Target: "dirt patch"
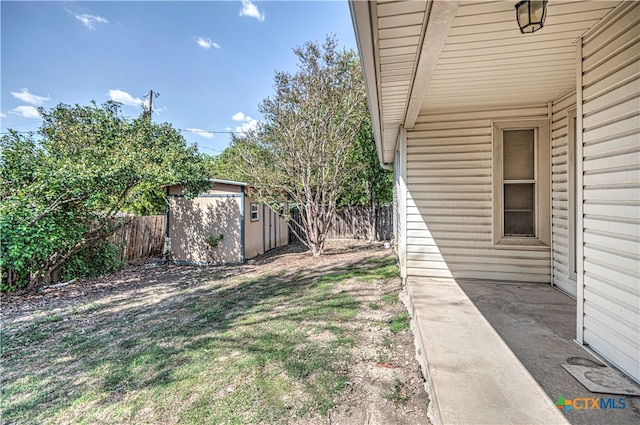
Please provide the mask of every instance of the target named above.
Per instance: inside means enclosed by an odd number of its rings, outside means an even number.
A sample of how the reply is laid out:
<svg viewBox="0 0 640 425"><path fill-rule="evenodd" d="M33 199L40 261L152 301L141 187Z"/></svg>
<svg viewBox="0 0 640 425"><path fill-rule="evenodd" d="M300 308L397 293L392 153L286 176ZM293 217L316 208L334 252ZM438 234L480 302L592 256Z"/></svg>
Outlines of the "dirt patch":
<svg viewBox="0 0 640 425"><path fill-rule="evenodd" d="M355 349L355 361L350 370L351 384L342 400L329 414L329 424L429 424L427 417L428 397L425 391L425 383L416 357L413 335L409 329L396 332L391 331L389 324L394 318L406 313L406 309L396 296L402 291L399 278L382 285L376 285L374 290L362 290L362 285L353 280L339 288L355 295L363 304L352 325L353 330L362 342Z"/></svg>
<svg viewBox="0 0 640 425"><path fill-rule="evenodd" d="M345 380L327 414L302 418L289 418L288 423L303 424L428 424L427 411L429 400L424 388L424 382L415 354L413 335L402 322L406 309L398 298L402 290L399 278L393 277L394 269L391 251L377 244L353 241L332 241L321 258L314 259L297 244L272 251L241 266L212 268L176 266L156 260L127 266L120 272L94 279L78 280L65 286L44 288L38 293L3 294L0 299L3 327L9 325L8 338L23 338L20 334L32 322L71 325L65 320L74 320L73 328L77 338L92 332L109 333L110 329L96 329L94 314L114 320L120 317L134 330L140 323L152 324L155 320L162 320L167 309L179 312L202 307L195 303L203 297L202 287L213 282L229 282L235 279L255 279L255 290L260 289L260 276L275 275L286 270L287 278L321 282L325 279L334 293L346 295L359 303L358 312L338 329L325 329L309 336L310 345L324 346L341 340L337 331L346 332L353 340L349 361L344 372ZM380 263L383 271L380 277L359 276L356 264L367 264ZM112 340L120 349L137 346L140 335L130 334L128 338L119 337ZM219 320L229 320L247 309L242 301L228 308ZM216 359L219 363L237 354L232 349ZM175 314L172 326L178 329L187 325ZM302 328L312 328L311 319L307 318L298 325ZM278 316L280 307L276 305L269 313ZM207 320L206 312L198 312L203 320ZM230 393L234 390L230 387L219 390ZM225 283L233 295L233 285ZM391 322L401 325L391 330ZM140 313L134 316L128 313L134 310ZM8 359L13 357L13 352L7 352ZM294 400L298 395L294 392L290 395ZM78 379L84 379L79 370ZM150 305L154 308L139 308ZM19 344L14 350L20 351Z"/></svg>

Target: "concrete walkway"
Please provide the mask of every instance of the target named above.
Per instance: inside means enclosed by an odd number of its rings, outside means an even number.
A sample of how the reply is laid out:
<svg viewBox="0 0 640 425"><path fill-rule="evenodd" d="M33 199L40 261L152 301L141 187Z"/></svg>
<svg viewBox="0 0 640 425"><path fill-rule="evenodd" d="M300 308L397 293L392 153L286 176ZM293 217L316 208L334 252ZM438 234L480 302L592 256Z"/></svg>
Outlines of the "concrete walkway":
<svg viewBox="0 0 640 425"><path fill-rule="evenodd" d="M575 300L545 284L517 284L486 282L458 283L452 279L441 280L423 279L407 281L411 312L423 368L426 372L432 403L432 421L437 424L563 424L640 423L640 399L627 397L627 408L623 410L569 410L566 415L556 407L554 401L561 395L567 399L603 396L591 393L560 366L564 363L598 361L573 341L575 334Z"/></svg>

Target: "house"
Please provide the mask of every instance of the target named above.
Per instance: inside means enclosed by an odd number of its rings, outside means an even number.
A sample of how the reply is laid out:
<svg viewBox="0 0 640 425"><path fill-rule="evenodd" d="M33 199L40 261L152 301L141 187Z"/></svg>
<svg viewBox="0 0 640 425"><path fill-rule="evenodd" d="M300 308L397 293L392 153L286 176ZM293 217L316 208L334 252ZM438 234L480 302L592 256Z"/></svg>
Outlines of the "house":
<svg viewBox="0 0 640 425"><path fill-rule="evenodd" d="M278 247L288 244L288 230L287 223L277 211L251 197L248 192L246 183L215 179L211 179L211 189L193 199L187 199L182 194L182 187L178 185L166 185L168 200L167 223L167 252L170 260L183 264L238 264Z"/></svg>
<svg viewBox="0 0 640 425"><path fill-rule="evenodd" d="M449 1L371 2L349 1L364 73L380 164L395 169L396 238L401 274L410 289L469 279L485 281L528 282L552 285L576 298L576 340L637 382L640 378L640 1L553 1L545 2L546 18L542 28L532 33L520 33L513 1Z"/></svg>

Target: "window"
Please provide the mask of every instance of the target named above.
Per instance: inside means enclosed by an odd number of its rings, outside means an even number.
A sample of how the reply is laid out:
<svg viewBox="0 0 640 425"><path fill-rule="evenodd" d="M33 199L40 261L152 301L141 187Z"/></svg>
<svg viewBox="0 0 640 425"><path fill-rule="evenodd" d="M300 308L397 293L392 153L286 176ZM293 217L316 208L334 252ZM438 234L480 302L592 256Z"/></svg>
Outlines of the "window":
<svg viewBox="0 0 640 425"><path fill-rule="evenodd" d="M536 138L535 129L503 130L503 201L504 208L503 223L503 237L536 237L535 212L536 173L534 164L536 159L535 150Z"/></svg>
<svg viewBox="0 0 640 425"><path fill-rule="evenodd" d="M257 203L250 203L250 221L258 221L259 219L259 204Z"/></svg>
<svg viewBox="0 0 640 425"><path fill-rule="evenodd" d="M537 120L533 121L493 122L493 237L495 245L549 245L550 233L549 183L550 179L549 160L549 125L547 120Z"/></svg>

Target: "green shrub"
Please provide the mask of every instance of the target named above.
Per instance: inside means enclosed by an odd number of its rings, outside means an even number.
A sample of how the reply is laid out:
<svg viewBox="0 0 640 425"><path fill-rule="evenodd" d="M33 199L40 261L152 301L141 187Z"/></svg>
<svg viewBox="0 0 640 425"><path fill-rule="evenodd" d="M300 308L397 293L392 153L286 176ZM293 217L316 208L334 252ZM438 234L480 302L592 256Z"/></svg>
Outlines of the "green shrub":
<svg viewBox="0 0 640 425"><path fill-rule="evenodd" d="M93 277L98 276L121 269L125 263L119 258L121 247L108 241L102 241L94 245L86 248L76 254L72 255L63 266L62 277L63 280L68 280L76 278Z"/></svg>
<svg viewBox="0 0 640 425"><path fill-rule="evenodd" d="M120 216L123 211L157 211L163 209L165 195L159 189L163 183L180 181L185 197L192 197L210 187L203 158L195 145L189 145L181 134L168 123L156 124L143 113L137 118L129 118L123 115L120 104L109 101L100 107L94 102L89 106L59 104L50 110L40 109L41 124L37 133L20 133L10 130L0 138L0 291L10 291L22 288L33 290L46 283L53 272L64 266L66 276L89 276L120 267L114 252L115 248L98 242L111 234L122 224ZM75 258L65 267L64 263L72 254ZM84 248L86 253L77 254Z"/></svg>

